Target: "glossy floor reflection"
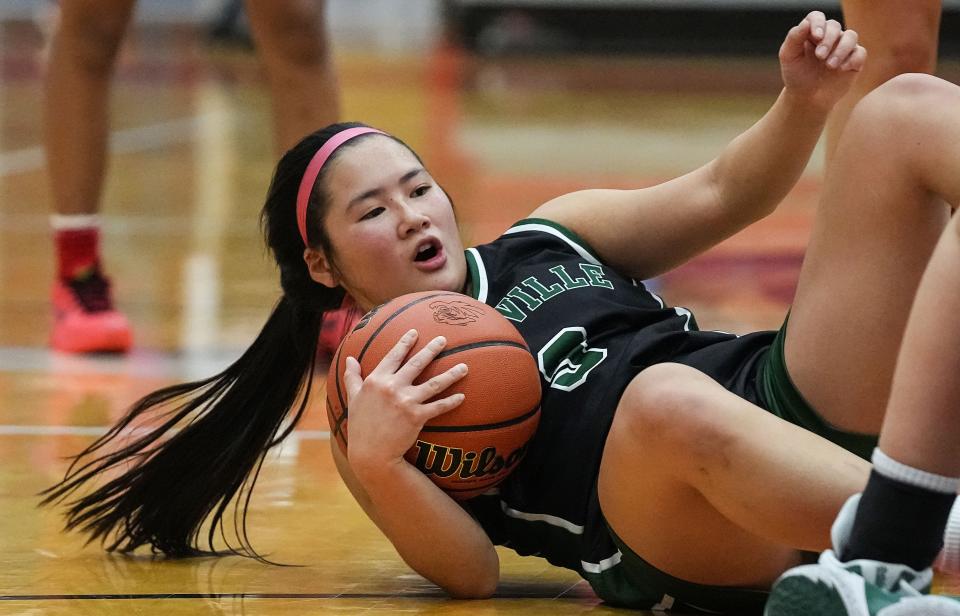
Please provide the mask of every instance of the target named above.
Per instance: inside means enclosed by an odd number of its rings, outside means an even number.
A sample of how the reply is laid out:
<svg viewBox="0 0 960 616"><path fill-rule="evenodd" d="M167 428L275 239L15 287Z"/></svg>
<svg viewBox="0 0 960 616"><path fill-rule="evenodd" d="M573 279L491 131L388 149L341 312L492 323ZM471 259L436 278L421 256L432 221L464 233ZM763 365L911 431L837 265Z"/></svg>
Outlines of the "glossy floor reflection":
<svg viewBox="0 0 960 616"><path fill-rule="evenodd" d="M333 471L322 408L312 409L301 431L272 460L260 481L249 520L250 535L265 556L295 566L277 567L235 557L171 562L112 556L61 531L57 512L36 509L36 493L62 476L66 457L84 447L138 397L159 386L212 374L238 355L253 338L278 297L277 275L264 253L257 220L274 159L269 126L269 104L254 57L239 51L209 51L189 30L135 32L121 64L114 93L114 148L104 201L106 267L115 280L118 299L135 324L136 350L128 357L67 357L49 353L45 346L50 317L46 300L53 267L48 225L49 199L40 148L40 39L30 24L2 24L0 113L0 359L0 613L21 614L264 614L384 612L496 614L611 614L576 575L503 551L503 581L495 599L467 603L450 600L407 568L353 502ZM345 115L391 130L417 149L454 199L468 242L486 241L541 202L564 191L588 187L635 187L679 174L709 159L730 139L758 118L779 90L776 64L771 61L580 57L476 59L439 43L426 52L382 54L345 47L339 53ZM702 327L742 332L779 326L793 291L819 185L819 166L816 162L776 215L654 283L668 300L694 309Z"/></svg>

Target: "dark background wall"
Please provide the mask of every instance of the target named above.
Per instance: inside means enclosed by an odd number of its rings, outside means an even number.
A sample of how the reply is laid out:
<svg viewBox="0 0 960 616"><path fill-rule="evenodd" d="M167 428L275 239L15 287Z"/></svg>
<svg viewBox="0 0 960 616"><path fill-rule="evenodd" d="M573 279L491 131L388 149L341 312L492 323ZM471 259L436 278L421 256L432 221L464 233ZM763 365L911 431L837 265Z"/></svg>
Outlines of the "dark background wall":
<svg viewBox="0 0 960 616"><path fill-rule="evenodd" d="M519 53L562 53L569 50L594 51L599 53L732 54L767 54L776 52L787 30L798 22L810 9L823 4L769 1L737 2L726 1L704 2L597 1L543 0L532 2L497 0L447 0L444 5L444 21L452 37L472 50L486 54ZM941 57L960 56L960 7L946 3L941 31ZM837 2L828 2L827 16L842 19Z"/></svg>

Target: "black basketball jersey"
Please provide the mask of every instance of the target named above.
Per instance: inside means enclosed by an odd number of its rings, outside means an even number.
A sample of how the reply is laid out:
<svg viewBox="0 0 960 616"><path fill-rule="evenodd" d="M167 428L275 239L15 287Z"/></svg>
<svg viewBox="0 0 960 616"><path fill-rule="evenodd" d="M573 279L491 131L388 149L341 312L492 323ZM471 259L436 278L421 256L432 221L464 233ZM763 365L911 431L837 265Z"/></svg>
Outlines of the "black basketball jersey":
<svg viewBox="0 0 960 616"><path fill-rule="evenodd" d="M570 230L544 219L523 219L493 242L466 250L472 296L494 307L516 326L534 354L541 374L542 397L540 423L523 459L510 476L494 490L464 503L496 544L507 546L520 554L542 556L552 563L587 575L598 574L618 565L621 556L609 535L598 503L596 483L605 440L622 393L635 374L654 363L677 362L698 368L738 395L759 404L754 383L756 362L767 350L776 332L762 332L744 336L698 330L693 316L687 309L670 307L641 283L622 276L601 261L590 248Z"/></svg>

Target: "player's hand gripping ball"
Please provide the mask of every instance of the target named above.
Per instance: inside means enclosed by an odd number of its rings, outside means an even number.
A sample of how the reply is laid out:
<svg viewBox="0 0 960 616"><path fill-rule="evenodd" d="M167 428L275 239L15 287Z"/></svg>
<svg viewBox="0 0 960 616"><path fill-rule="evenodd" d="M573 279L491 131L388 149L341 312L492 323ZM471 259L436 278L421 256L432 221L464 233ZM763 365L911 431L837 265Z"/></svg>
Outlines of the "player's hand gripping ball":
<svg viewBox="0 0 960 616"><path fill-rule="evenodd" d="M407 330L416 329L420 334L416 346L409 352L410 357L436 336L443 335L447 340L446 348L426 367L414 383L419 384L462 362L469 366L469 373L435 398L443 398L458 392L466 397L460 406L428 421L405 458L455 499L463 500L480 494L501 482L519 463L538 424L541 392L539 374L535 360L516 328L492 307L459 293L432 291L405 295L370 310L343 341L333 359L327 382L327 411L332 435L345 453L348 445L348 410L343 380L346 358L350 355L358 360L364 375L368 375Z"/></svg>

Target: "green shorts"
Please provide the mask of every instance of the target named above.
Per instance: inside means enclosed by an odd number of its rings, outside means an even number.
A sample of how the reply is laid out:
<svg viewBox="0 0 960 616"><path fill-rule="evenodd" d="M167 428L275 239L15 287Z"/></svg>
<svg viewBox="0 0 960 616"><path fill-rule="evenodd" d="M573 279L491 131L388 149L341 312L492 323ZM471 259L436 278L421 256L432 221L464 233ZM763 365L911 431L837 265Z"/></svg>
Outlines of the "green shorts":
<svg viewBox="0 0 960 616"><path fill-rule="evenodd" d="M786 321L777 334L767 354L758 366L757 381L758 389L763 402L769 411L787 421L804 428L825 438L864 459L869 461L878 441L878 436L844 431L832 426L822 419L819 415L805 400L792 381L787 371L784 352L784 345L787 323Z"/></svg>
<svg viewBox="0 0 960 616"><path fill-rule="evenodd" d="M588 578L596 593L608 604L619 607L653 610L670 610L686 613L706 612L742 616L761 614L769 593L768 589L711 586L684 581L659 570L645 561L630 548L608 527L609 532L621 555L620 565L610 569L599 575L593 576L588 574ZM813 563L817 555L809 552L807 560Z"/></svg>
<svg viewBox="0 0 960 616"><path fill-rule="evenodd" d="M653 567L631 549L610 528L610 534L621 553L620 564L599 574L584 574L599 597L611 605L641 609L671 609L679 611L744 615L762 613L769 590L713 586L692 583L676 578ZM822 436L868 461L877 442L877 436L845 432L830 425L805 401L788 374L784 357L785 321L757 367L756 384L761 403L772 413L790 422ZM806 559L813 563L817 554L805 553Z"/></svg>

